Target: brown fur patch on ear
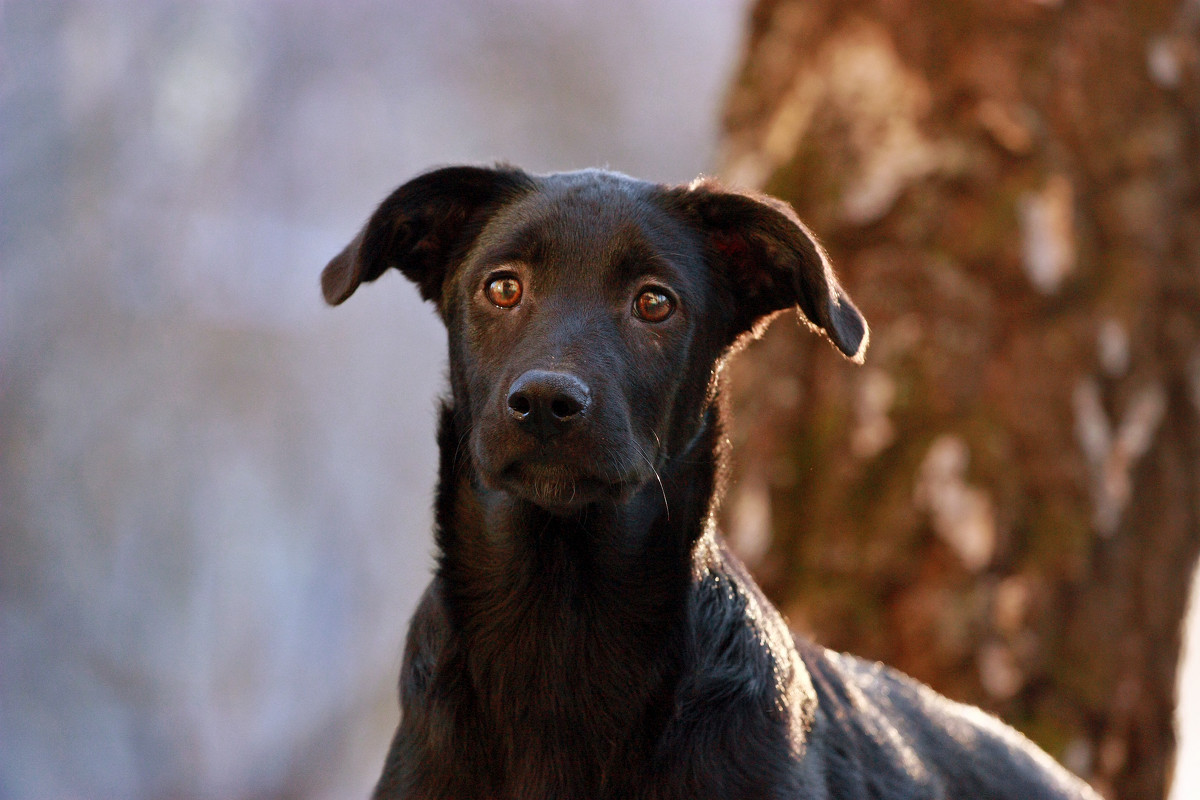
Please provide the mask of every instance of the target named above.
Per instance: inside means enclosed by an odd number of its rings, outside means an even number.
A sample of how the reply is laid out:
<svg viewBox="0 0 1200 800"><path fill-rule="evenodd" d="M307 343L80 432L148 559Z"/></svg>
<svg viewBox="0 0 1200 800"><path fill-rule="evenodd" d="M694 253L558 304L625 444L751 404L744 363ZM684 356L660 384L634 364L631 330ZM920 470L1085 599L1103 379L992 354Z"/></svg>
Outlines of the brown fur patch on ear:
<svg viewBox="0 0 1200 800"><path fill-rule="evenodd" d="M773 281L767 271L761 268L760 262L764 254L745 235L727 230L713 230L708 235L708 243L726 266L727 274L748 297L754 298L771 289Z"/></svg>
<svg viewBox="0 0 1200 800"><path fill-rule="evenodd" d="M723 231L714 231L709 238L711 243L715 250L723 256L736 262L745 260L749 258L749 246L743 237Z"/></svg>
<svg viewBox="0 0 1200 800"><path fill-rule="evenodd" d="M801 319L830 340L847 357L861 364L869 339L867 324L839 283L820 244L786 202L767 195L722 187L717 181L705 177L666 193L703 233L710 254L721 266L725 283L739 295L732 300L740 312L735 329L759 331L763 321L787 306L798 305Z"/></svg>

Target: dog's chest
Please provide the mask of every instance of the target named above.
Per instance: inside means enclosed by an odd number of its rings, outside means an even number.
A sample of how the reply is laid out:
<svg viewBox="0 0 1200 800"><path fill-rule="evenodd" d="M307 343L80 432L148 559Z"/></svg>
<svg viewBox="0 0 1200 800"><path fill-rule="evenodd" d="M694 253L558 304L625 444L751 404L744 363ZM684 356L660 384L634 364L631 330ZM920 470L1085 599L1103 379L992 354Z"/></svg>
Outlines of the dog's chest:
<svg viewBox="0 0 1200 800"><path fill-rule="evenodd" d="M460 692L435 692L421 700L442 707L432 718L454 722L458 735L470 738L470 747L441 747L420 757L434 759L482 758L484 764L461 762L441 774L472 777L471 796L530 799L578 797L660 800L709 797L779 797L788 777L766 767L787 763L787 727L771 710L776 706L771 697L746 694L769 689L776 682L745 674L729 677L720 665L729 653L712 651L698 663L657 659L655 654L688 652L689 645L658 632L656 638L637 634L637 627L610 608L603 614L591 607L596 599L543 591L540 598L523 591L524 604L501 624L492 612L486 630L475 629L468 645L453 635L437 669L439 681L452 682L454 673L470 675L471 701ZM750 646L762 636L740 626L737 630L685 637L707 649ZM709 792L706 783L755 791ZM734 748L695 748L696 742L739 744ZM461 783L455 791L432 796L464 796ZM706 616L704 623L720 626L723 621ZM492 597L501 608L507 605L505 597ZM739 753L740 765L725 762Z"/></svg>
<svg viewBox="0 0 1200 800"><path fill-rule="evenodd" d="M596 633L595 623L574 610L561 615L558 628L543 623L509 630L509 635L486 648L476 645L463 649L450 645L458 653L440 664L438 682L452 683L451 670L460 670L470 675L471 694L435 692L421 700L440 708L427 718L453 720L456 735L472 740L468 748L438 748L419 757L433 760L466 758L447 773L472 776L478 796L532 800L540 798L632 798L653 796L639 790L652 785L652 732L669 712L669 703L657 708L651 697L662 695L646 687L661 687L665 679L660 670L647 668L643 657L635 657L627 644ZM466 763L481 756L483 763ZM536 637L525 632L540 631Z"/></svg>

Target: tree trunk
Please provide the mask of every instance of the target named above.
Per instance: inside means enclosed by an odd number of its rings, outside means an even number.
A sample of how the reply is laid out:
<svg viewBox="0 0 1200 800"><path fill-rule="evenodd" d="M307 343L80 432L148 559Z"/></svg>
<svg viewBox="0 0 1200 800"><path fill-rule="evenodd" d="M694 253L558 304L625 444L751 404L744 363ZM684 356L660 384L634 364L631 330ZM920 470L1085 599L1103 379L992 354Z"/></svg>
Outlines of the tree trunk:
<svg viewBox="0 0 1200 800"><path fill-rule="evenodd" d="M728 102L722 172L728 180L786 198L822 238L844 282L873 328L865 367L855 367L798 326L780 322L733 364L735 469L724 526L792 622L823 643L895 665L948 695L996 711L1112 798L1163 798L1174 751L1173 712L1182 620L1200 539L1200 13L1198 0L1082 2L1010 0L922 3L905 0L762 0L753 13L747 49Z"/></svg>

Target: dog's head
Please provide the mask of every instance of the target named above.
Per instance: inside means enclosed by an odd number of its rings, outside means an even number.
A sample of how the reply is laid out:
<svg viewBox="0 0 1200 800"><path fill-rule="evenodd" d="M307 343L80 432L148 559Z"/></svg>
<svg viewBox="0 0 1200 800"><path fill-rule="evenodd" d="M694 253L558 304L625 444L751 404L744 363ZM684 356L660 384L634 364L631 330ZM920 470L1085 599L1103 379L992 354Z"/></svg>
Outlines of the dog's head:
<svg viewBox="0 0 1200 800"><path fill-rule="evenodd" d="M449 333L452 394L456 412L465 421L472 462L482 483L561 514L607 498L620 500L655 477L655 471L686 450L701 429L715 390L715 372L727 352L776 312L793 306L851 360L862 361L868 338L867 325L837 281L823 251L787 205L770 198L725 190L709 181L671 188L597 170L536 177L514 168L453 167L430 172L403 185L382 203L356 238L322 272L325 299L334 306L393 266L417 284L423 297L435 303Z"/></svg>

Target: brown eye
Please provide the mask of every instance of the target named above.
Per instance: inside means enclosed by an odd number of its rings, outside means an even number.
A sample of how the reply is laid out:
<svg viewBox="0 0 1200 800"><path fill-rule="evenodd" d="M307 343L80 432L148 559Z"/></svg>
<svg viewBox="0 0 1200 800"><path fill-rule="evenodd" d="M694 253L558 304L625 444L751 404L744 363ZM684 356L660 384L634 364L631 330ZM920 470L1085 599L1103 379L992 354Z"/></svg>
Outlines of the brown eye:
<svg viewBox="0 0 1200 800"><path fill-rule="evenodd" d="M514 277L509 276L493 279L486 285L486 293L489 300L498 307L506 309L513 308L520 302L522 295L522 287L520 281Z"/></svg>
<svg viewBox="0 0 1200 800"><path fill-rule="evenodd" d="M634 312L636 316L648 322L657 323L665 321L674 312L674 302L669 295L656 288L650 288L639 294L634 303Z"/></svg>

